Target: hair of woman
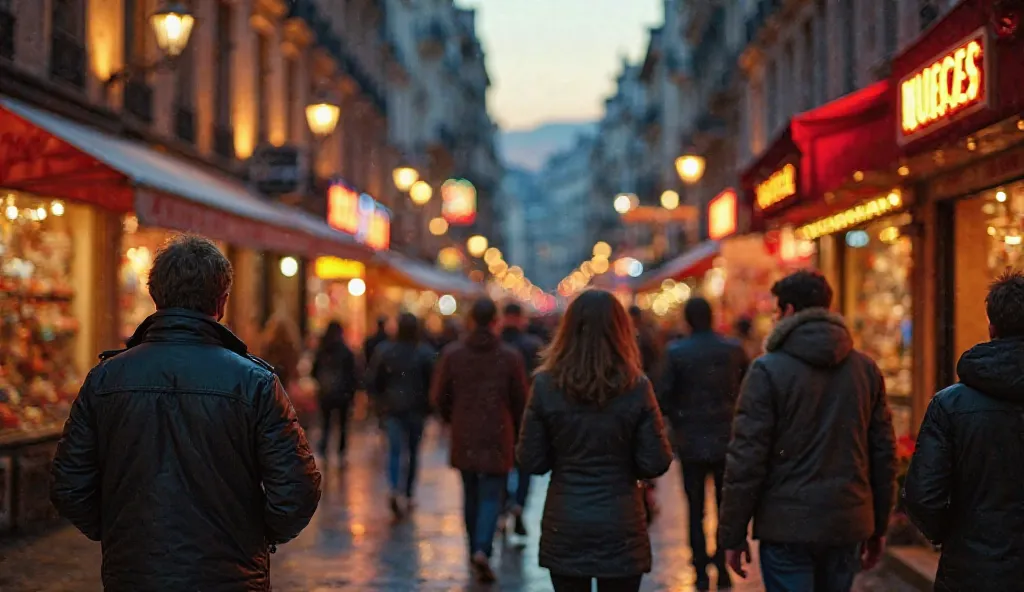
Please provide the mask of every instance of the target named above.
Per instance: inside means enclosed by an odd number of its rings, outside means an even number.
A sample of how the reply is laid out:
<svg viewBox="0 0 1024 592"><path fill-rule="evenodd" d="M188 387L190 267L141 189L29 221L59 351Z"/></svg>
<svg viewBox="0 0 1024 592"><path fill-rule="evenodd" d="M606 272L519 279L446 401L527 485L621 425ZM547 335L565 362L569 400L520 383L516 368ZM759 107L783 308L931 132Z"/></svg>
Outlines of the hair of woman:
<svg viewBox="0 0 1024 592"><path fill-rule="evenodd" d="M420 322L412 313L402 313L399 317L397 327L396 340L400 342L414 343L419 340L420 328Z"/></svg>

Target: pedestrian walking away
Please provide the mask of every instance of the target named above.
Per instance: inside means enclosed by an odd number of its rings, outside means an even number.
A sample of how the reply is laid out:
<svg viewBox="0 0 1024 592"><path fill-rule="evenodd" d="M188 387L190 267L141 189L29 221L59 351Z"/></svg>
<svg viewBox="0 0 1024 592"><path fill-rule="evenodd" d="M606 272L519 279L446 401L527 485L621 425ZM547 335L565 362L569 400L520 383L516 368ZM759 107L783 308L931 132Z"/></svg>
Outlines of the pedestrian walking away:
<svg viewBox="0 0 1024 592"><path fill-rule="evenodd" d="M584 291L571 302L536 378L516 452L522 468L534 474L552 473L544 509L540 547L540 565L550 570L555 592L588 591L595 578L600 591L637 592L643 575L652 569L652 555L640 480L657 478L668 470L673 456L650 381L643 374L639 351L628 314L615 297L605 290Z"/></svg>
<svg viewBox="0 0 1024 592"><path fill-rule="evenodd" d="M333 431L334 419L337 418L338 432L338 464L344 466L348 435L349 418L357 384L355 355L344 341L342 325L334 320L327 325L315 355L311 374L318 384L318 397L321 416L322 431L319 450L321 456L327 464L328 458L329 442Z"/></svg>
<svg viewBox="0 0 1024 592"><path fill-rule="evenodd" d="M123 351L105 352L84 383L66 422L52 467L52 500L58 511L91 540L102 542L102 581L106 592L152 592L178 590L230 591L270 589L270 552L297 536L309 522L319 503L321 477L288 397L269 364L248 354L245 344L218 322L224 314L232 279L232 265L210 240L193 236L177 236L159 249L147 281L157 311L141 323Z"/></svg>
<svg viewBox="0 0 1024 592"><path fill-rule="evenodd" d="M741 342L720 336L712 330L712 308L706 299L695 297L687 301L684 307L684 316L691 334L668 345L659 392L662 409L672 428L673 444L682 466L684 491L688 501L690 541L697 590L707 590L711 587L707 569L712 563L716 567L718 589L731 588L731 579L725 564L724 552L719 546L713 558L708 557L704 528L706 482L713 479L717 509L721 507L726 451L730 436L734 409L748 361Z"/></svg>
<svg viewBox="0 0 1024 592"><path fill-rule="evenodd" d="M387 472L390 489L389 506L397 518L403 516L413 504L420 446L425 422L430 410L429 392L435 357L434 349L421 341L420 322L413 314L403 313L399 318L395 340L384 343L377 348L370 366L367 382L369 393L384 418L389 448Z"/></svg>
<svg viewBox="0 0 1024 592"><path fill-rule="evenodd" d="M719 524L719 545L726 550L727 563L741 577L745 577L744 559L749 561L748 524L753 518L753 535L760 540L761 570L766 592L818 591L849 592L857 571L874 567L882 555L895 490L895 438L882 375L874 362L856 349L843 317L829 311L833 292L821 273L801 270L782 279L773 286L779 320L766 342L767 353L753 362L743 382L727 456Z"/></svg>
<svg viewBox="0 0 1024 592"><path fill-rule="evenodd" d="M545 344L537 337L526 332L528 321L519 303L509 303L503 311L501 339L507 344L518 350L523 357L528 378L530 382L540 361L540 355ZM531 476L517 465L510 478L511 487L508 493L510 500L505 510L512 517L514 533L520 536L528 536L523 517L523 513L529 493ZM502 520L503 526L506 521Z"/></svg>
<svg viewBox="0 0 1024 592"><path fill-rule="evenodd" d="M904 486L903 499L911 519L926 537L942 548L935 585L935 590L978 590L982 584L986 590L1020 590L1024 558L1024 495L1017 472L1024 463L1024 442L1020 439L1024 410L1024 273L1010 270L991 286L986 301L990 340L972 347L961 356L956 367L960 382L937 393L928 406Z"/></svg>
<svg viewBox="0 0 1024 592"><path fill-rule="evenodd" d="M502 343L496 334L497 308L492 300L484 298L473 303L469 318L471 331L466 337L446 348L440 359L432 386L431 399L451 425L451 465L461 472L464 488L464 511L472 566L480 582L495 581L490 559L508 475L514 464L514 448L527 396L527 381L523 358L516 350Z"/></svg>

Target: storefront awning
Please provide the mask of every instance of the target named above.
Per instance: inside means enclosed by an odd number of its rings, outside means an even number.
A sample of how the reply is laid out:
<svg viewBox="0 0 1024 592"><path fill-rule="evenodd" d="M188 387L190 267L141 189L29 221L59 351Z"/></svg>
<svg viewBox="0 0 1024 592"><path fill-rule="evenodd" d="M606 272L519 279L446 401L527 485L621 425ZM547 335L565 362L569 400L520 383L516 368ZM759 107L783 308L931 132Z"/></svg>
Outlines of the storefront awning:
<svg viewBox="0 0 1024 592"><path fill-rule="evenodd" d="M397 285L420 290L428 290L442 294L450 294L465 297L474 297L484 295L485 291L482 285L472 281L464 276L439 270L427 264L394 252L377 253L373 261L378 272L387 280Z"/></svg>
<svg viewBox="0 0 1024 592"><path fill-rule="evenodd" d="M646 292L658 289L665 280L674 280L679 281L700 276L710 270L716 257L720 254L720 244L716 241L705 241L659 267L648 274L643 275L637 279L633 286L634 292Z"/></svg>
<svg viewBox="0 0 1024 592"><path fill-rule="evenodd" d="M91 203L118 212L134 212L143 225L201 234L239 246L306 256L330 255L366 261L373 253L350 236L333 229L315 216L266 199L237 180L161 152L145 144L113 136L32 107L10 98L0 97L0 187L47 196Z"/></svg>

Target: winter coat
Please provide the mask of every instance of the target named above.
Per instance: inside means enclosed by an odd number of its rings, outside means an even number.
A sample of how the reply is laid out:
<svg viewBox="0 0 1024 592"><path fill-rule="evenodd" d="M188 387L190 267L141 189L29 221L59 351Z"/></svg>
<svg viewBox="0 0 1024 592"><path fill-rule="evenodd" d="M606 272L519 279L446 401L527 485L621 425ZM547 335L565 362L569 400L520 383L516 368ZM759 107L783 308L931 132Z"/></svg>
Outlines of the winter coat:
<svg viewBox="0 0 1024 592"><path fill-rule="evenodd" d="M1024 558L1024 492L1018 474L1024 463L1024 364L1024 338L1011 338L978 344L962 355L956 368L961 382L940 391L930 402L917 439L916 448L905 483L903 498L910 517L927 538L943 547L934 589L942 591L978 590L982 582L986 590L1020 590Z"/></svg>
<svg viewBox="0 0 1024 592"><path fill-rule="evenodd" d="M65 425L52 467L52 501L61 514L92 540L103 542L102 580L106 592L159 592L175 590L201 590L205 592L270 591L269 546L293 540L310 521L320 498L321 477L289 399L268 364L247 354L246 346L213 318L181 308L158 311L143 322L122 352L107 352L87 377Z"/></svg>
<svg viewBox="0 0 1024 592"><path fill-rule="evenodd" d="M552 473L544 510L540 546L540 565L559 575L599 577L626 577L650 572L652 559L643 494L637 480L652 479L666 473L673 457L650 381L643 379L627 391L609 401L602 407L574 402L556 388L550 375L542 373L536 377L517 449L517 458L522 468L533 474Z"/></svg>
<svg viewBox="0 0 1024 592"><path fill-rule="evenodd" d="M338 343L331 346L319 349L316 354L311 373L314 379L318 382L319 388L318 396L322 408L333 408L343 405L353 399L358 383L356 373L355 354L343 343Z"/></svg>
<svg viewBox="0 0 1024 592"><path fill-rule="evenodd" d="M706 331L672 342L668 348L659 389L662 408L673 429L673 439L678 457L685 462L724 462L741 381L746 371L748 362L742 345L737 341L723 337L711 331Z"/></svg>
<svg viewBox="0 0 1024 592"><path fill-rule="evenodd" d="M504 474L513 468L515 440L521 421L527 396L527 381L522 356L487 330L476 330L463 339L448 346L443 353L437 367L431 391L431 399L451 428L451 466L460 470L479 473Z"/></svg>
<svg viewBox="0 0 1024 592"><path fill-rule="evenodd" d="M512 327L508 327L502 330L501 337L502 341L516 349L523 356L525 367L528 377L532 377L534 372L539 365L541 352L544 348L544 344L539 337L535 336Z"/></svg>
<svg viewBox="0 0 1024 592"><path fill-rule="evenodd" d="M852 339L842 317L822 309L808 309L780 321L766 342L766 354L754 361L744 380L734 425L734 435L728 449L719 532L722 549L738 549L746 542L748 521L754 519L754 537L775 543L852 544L885 534L895 493L895 439L882 376L874 361L853 348Z"/></svg>
<svg viewBox="0 0 1024 592"><path fill-rule="evenodd" d="M367 380L369 394L374 400L382 413L391 416L404 416L408 415L425 416L430 412L429 392L436 354L430 346L423 344L400 342L388 342L378 347L372 362Z"/></svg>
<svg viewBox="0 0 1024 592"><path fill-rule="evenodd" d="M379 330L364 341L364 351L363 349L364 361L367 367L370 365L378 347L389 341L389 338L386 332L382 330Z"/></svg>

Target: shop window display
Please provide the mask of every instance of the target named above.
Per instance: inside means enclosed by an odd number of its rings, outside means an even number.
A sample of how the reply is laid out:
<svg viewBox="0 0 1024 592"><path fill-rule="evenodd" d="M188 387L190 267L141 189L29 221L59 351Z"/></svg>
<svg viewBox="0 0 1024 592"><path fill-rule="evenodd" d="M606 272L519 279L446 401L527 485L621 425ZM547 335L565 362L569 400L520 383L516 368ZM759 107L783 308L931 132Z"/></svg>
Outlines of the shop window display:
<svg viewBox="0 0 1024 592"><path fill-rule="evenodd" d="M76 296L73 265L77 253L74 246L70 216L66 217L64 202L10 195L5 199L0 224L0 372L0 435L60 427L79 388L81 375L76 363L76 341L80 329L73 305Z"/></svg>

